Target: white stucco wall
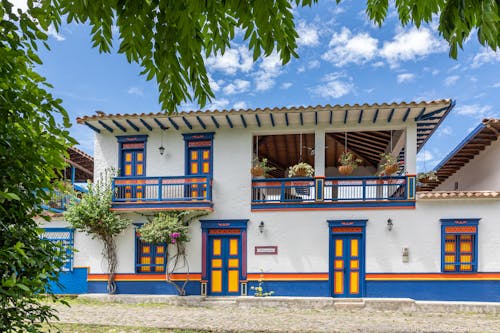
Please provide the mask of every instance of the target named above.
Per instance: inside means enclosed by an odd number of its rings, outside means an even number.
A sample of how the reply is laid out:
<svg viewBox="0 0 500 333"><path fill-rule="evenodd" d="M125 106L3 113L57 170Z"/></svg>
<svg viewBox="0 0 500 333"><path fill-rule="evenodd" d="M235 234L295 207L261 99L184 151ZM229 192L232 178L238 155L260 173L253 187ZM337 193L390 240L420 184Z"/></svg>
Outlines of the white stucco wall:
<svg viewBox="0 0 500 333"><path fill-rule="evenodd" d="M442 191L455 190L455 182L458 182L458 190L465 191L469 190L476 191L482 191L486 190L495 191L500 191L500 169L499 165L500 159L500 140L496 140L488 147L463 167L454 174L448 178L435 189L438 191Z"/></svg>
<svg viewBox="0 0 500 333"><path fill-rule="evenodd" d="M252 135L298 133L298 129L286 128L218 129L214 137L213 150L213 194L214 212L202 218L211 219L249 219L247 254L248 272L258 272L262 269L266 272L328 272L329 233L327 220L357 219L367 219L366 236L366 272L439 272L441 253L441 218L481 218L479 226L479 271L500 271L500 262L494 258L500 251L500 243L489 235L500 234L500 224L496 222L500 206L500 201L483 200L467 201L455 200L419 201L415 210L351 210L251 212L251 179L250 172L252 152ZM163 143L167 152L162 156L158 151L161 141L161 130L128 134L147 134L146 176L182 176L185 169L184 142L182 133L172 129L163 132ZM101 253L102 247L98 241L77 233L74 242L79 251L75 256L75 266L89 266L92 273L104 272L105 268ZM118 167L118 144L115 136L104 132L96 136L95 149L95 173L97 177L106 167ZM120 236L118 243L118 273L134 273L134 232L133 225ZM198 221L191 224L191 241L186 248L192 272L201 272L201 228ZM390 124L375 127L372 122L333 128L302 127L302 133L311 132L322 133L332 131L401 129L405 128L405 124ZM278 255L254 255L254 246L278 246ZM123 215L135 222L145 222L146 218L141 215L128 213ZM407 264L402 262L402 250L405 246L409 248L410 260ZM390 233L386 228L387 218L393 219L394 227ZM409 171L414 170L415 158L409 158ZM261 220L265 223L264 233L260 233L258 227ZM363 174L373 171L359 168L355 174ZM495 165L490 161L484 161L481 165ZM481 158L489 158L492 154L481 154ZM327 169L325 174L332 175L335 171ZM499 144L494 148L498 157ZM409 138L414 138L414 133L410 133ZM412 124L410 131L416 130Z"/></svg>

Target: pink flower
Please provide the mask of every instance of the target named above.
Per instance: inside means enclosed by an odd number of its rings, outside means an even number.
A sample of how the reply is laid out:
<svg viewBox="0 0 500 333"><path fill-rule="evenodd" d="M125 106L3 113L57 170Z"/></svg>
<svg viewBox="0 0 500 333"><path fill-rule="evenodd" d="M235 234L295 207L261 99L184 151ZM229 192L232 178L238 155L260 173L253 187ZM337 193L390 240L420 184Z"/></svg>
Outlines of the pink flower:
<svg viewBox="0 0 500 333"><path fill-rule="evenodd" d="M173 238L171 241L172 244L175 244L176 242L175 238L174 240Z"/></svg>

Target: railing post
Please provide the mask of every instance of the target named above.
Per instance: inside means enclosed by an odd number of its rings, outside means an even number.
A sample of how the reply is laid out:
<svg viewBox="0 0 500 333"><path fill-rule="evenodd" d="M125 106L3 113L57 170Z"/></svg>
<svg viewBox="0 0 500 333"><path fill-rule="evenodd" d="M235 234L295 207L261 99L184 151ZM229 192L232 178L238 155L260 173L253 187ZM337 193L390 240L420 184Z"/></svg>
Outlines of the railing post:
<svg viewBox="0 0 500 333"><path fill-rule="evenodd" d="M416 196L416 175L406 175L406 199L409 200L415 200Z"/></svg>
<svg viewBox="0 0 500 333"><path fill-rule="evenodd" d="M366 180L364 177L362 180L362 201L365 201L366 199Z"/></svg>
<svg viewBox="0 0 500 333"><path fill-rule="evenodd" d="M285 180L282 180L281 183L281 191L280 202L284 202L285 200Z"/></svg>
<svg viewBox="0 0 500 333"><path fill-rule="evenodd" d="M158 201L161 201L162 199L162 184L163 186L162 182L163 178L161 177L159 177L158 180Z"/></svg>
<svg viewBox="0 0 500 333"><path fill-rule="evenodd" d="M211 178L207 177L206 176L207 190L206 194L207 198L206 199L210 201L211 201L212 191L212 182Z"/></svg>
<svg viewBox="0 0 500 333"><path fill-rule="evenodd" d="M115 201L116 198L115 193L115 178L113 178L112 181L112 201Z"/></svg>
<svg viewBox="0 0 500 333"><path fill-rule="evenodd" d="M316 202L320 202L324 201L324 191L325 177L323 176L316 176L315 179L314 190L315 188L315 200Z"/></svg>

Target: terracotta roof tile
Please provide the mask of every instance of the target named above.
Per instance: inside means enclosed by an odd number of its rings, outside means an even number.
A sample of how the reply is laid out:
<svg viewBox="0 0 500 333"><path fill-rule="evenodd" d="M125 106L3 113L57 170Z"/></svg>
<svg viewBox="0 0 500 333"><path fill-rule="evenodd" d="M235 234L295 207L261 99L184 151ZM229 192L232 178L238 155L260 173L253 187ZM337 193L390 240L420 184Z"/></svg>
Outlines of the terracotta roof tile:
<svg viewBox="0 0 500 333"><path fill-rule="evenodd" d="M430 199L500 199L500 192L492 191L435 191L431 192L417 192L417 199L421 200Z"/></svg>

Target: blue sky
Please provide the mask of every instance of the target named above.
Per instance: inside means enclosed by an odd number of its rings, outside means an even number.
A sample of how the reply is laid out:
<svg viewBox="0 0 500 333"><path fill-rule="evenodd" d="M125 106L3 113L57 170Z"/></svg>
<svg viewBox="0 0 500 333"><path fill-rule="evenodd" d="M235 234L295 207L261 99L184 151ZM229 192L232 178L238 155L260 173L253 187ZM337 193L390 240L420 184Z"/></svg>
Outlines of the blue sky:
<svg viewBox="0 0 500 333"><path fill-rule="evenodd" d="M351 0L344 1L338 7L333 0L323 1L311 8L294 8L299 35L299 57L283 67L276 55L254 62L239 34L226 55L207 59L207 64L216 98L208 108L248 108L301 105L373 103L429 100L447 98L456 99L457 105L419 155L419 170L430 169L438 162L471 130L485 117L500 117L500 52L492 52L480 45L475 34L467 41L457 60L449 59L447 44L438 36L435 23L417 29L412 26L404 27L400 25L392 8L382 29L367 20L362 2ZM50 51L43 51L41 55L44 63L38 70L54 85L54 94L63 100L73 122L77 116L89 115L99 110L109 113L135 113L160 111L156 86L139 75L139 66L127 63L124 56L116 54L99 54L98 50L91 48L89 26L72 24L63 26L59 34L50 31ZM80 149L93 154L93 132L84 126L75 124L70 132L80 143ZM184 104L180 110L198 110L198 105Z"/></svg>

